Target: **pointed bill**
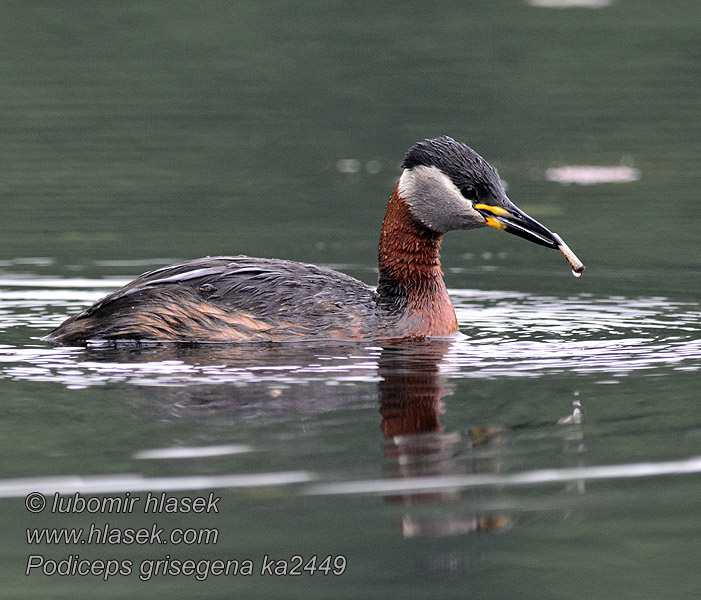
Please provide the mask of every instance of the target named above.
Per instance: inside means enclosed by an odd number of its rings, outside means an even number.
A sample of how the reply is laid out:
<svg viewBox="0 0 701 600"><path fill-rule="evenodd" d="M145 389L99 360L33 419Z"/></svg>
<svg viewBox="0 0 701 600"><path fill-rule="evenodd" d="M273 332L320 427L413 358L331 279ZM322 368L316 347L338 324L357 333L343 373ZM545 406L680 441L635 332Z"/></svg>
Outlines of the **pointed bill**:
<svg viewBox="0 0 701 600"><path fill-rule="evenodd" d="M586 267L582 263L560 237L532 218L512 204L507 208L500 206L481 204L475 204L474 208L484 217L487 225L507 232L548 248L559 249L570 265L575 276L579 277Z"/></svg>

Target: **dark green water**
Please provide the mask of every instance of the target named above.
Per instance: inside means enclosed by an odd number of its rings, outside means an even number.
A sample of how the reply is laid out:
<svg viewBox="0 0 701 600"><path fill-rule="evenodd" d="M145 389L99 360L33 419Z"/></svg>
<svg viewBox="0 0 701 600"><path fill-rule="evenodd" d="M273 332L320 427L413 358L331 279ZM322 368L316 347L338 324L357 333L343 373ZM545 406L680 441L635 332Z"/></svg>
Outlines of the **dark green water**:
<svg viewBox="0 0 701 600"><path fill-rule="evenodd" d="M418 3L264 2L5 2L0 23L0 395L2 406L0 593L4 598L362 598L694 598L699 594L699 519L701 326L698 156L701 149L701 4L618 0L600 8L543 8L527 2ZM181 259L225 253L278 257L330 265L374 284L378 227L404 151L417 140L444 134L466 142L497 166L515 203L562 236L589 268L576 280L560 255L493 230L448 235L442 261L464 338L450 343L227 349L52 349L37 339L63 319L144 270ZM27 543L27 528L91 528L217 529L217 543ZM139 566L167 557L178 561L251 560L254 575L139 575ZM131 561L131 571L111 576L25 573L30 555L41 555L47 566L78 554L81 559ZM343 556L343 574L261 575L265 558L286 559ZM51 513L53 493L72 498L76 492L93 499L138 497L132 512ZM174 497L219 496L217 513L143 513L147 496L164 492ZM26 495L35 491L47 496L49 507L35 515L25 508Z"/></svg>

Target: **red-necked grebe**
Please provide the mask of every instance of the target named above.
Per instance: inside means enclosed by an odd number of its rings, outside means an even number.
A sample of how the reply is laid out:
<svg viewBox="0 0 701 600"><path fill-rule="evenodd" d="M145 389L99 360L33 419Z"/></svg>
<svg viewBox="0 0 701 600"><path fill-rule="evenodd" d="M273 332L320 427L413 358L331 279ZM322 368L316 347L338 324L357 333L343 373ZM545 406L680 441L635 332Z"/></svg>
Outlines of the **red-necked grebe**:
<svg viewBox="0 0 701 600"><path fill-rule="evenodd" d="M68 320L43 338L50 343L75 346L93 340L148 340L168 342L250 342L340 339L370 339L383 340L447 336L458 332L458 324L441 271L439 252L443 235L452 230L469 230L489 225L550 248L560 248L578 275L584 268L559 237L518 209L507 197L496 170L472 149L446 136L417 143L407 152L402 163L403 171L388 203L379 241L379 281L376 289L342 273L325 268L284 260L253 258L245 256L201 258L147 272Z"/></svg>

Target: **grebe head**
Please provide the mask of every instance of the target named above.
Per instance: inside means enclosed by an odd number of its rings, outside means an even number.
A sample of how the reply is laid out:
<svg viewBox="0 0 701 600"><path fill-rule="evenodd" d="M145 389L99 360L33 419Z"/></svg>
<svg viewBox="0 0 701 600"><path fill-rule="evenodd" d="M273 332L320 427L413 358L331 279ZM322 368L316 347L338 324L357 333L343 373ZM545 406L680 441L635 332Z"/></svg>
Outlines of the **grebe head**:
<svg viewBox="0 0 701 600"><path fill-rule="evenodd" d="M398 193L406 202L413 216L431 231L442 234L452 230L467 229L489 226L517 235L535 243L552 248L558 248L558 240L552 232L517 208L508 198L496 169L469 147L447 136L419 142L407 151L402 164L403 171L398 186Z"/></svg>

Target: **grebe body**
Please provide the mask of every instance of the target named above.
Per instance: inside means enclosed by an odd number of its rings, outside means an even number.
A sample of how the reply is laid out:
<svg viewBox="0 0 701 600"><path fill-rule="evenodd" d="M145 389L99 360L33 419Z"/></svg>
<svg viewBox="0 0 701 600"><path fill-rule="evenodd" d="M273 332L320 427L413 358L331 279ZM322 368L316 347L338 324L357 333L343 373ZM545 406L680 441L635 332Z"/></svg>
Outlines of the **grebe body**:
<svg viewBox="0 0 701 600"><path fill-rule="evenodd" d="M79 344L87 340L153 340L183 342L281 341L308 338L369 337L381 324L376 291L354 278L328 269L291 261L234 256L202 258L148 272L66 321L45 339L63 344Z"/></svg>
<svg viewBox="0 0 701 600"><path fill-rule="evenodd" d="M492 226L551 248L560 248L561 239L515 207L507 197L496 170L469 147L446 137L416 143L405 155L402 174L390 198L381 231L378 256L379 276L377 289L331 269L291 261L240 256L202 258L147 272L66 321L42 339L59 345L80 345L90 341L147 340L169 342L252 342L361 339L387 340L448 336L458 332L457 320L443 278L439 254L442 237L447 231Z"/></svg>

